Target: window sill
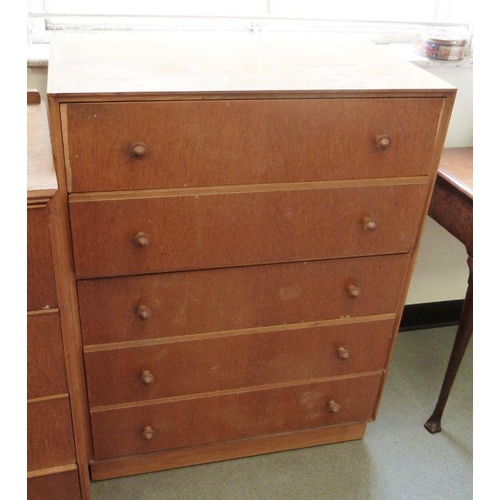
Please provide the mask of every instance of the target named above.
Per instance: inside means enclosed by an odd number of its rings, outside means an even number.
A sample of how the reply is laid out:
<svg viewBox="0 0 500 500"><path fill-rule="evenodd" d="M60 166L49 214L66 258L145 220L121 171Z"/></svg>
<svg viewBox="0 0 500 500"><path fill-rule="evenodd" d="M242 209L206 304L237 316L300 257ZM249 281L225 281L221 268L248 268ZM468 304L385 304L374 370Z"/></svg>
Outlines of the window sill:
<svg viewBox="0 0 500 500"><path fill-rule="evenodd" d="M389 52L396 56L400 57L418 66L425 68L433 67L434 68L444 68L448 69L453 68L472 69L473 65L473 56L467 56L460 60L456 61L446 61L426 58L415 53L413 49L413 44L409 43L396 43L392 44L383 44ZM49 44L39 44L30 46L28 48L27 66L30 68L48 68Z"/></svg>

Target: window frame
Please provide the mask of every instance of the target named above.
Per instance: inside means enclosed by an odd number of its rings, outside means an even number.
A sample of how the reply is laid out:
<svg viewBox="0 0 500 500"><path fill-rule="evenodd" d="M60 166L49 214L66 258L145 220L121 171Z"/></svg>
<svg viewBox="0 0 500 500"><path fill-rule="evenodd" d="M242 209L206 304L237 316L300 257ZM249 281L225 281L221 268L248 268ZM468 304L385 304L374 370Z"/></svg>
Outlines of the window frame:
<svg viewBox="0 0 500 500"><path fill-rule="evenodd" d="M44 0L28 0L28 64L36 65L43 64L48 53L49 33L53 31L84 32L102 32L130 30L142 32L155 31L233 31L254 33L269 32L297 32L342 33L357 34L366 36L376 43L405 45L410 46L414 41L416 34L430 30L449 30L462 34L468 38L466 55L471 57L472 35L472 22L461 22L431 19L427 21L401 21L349 19L278 17L270 14L273 0L265 0L267 7L267 16L235 16L179 15L175 16L159 15L128 15L124 14L102 15L77 15L65 13L51 13L45 6ZM451 9L454 0L436 0L434 18Z"/></svg>

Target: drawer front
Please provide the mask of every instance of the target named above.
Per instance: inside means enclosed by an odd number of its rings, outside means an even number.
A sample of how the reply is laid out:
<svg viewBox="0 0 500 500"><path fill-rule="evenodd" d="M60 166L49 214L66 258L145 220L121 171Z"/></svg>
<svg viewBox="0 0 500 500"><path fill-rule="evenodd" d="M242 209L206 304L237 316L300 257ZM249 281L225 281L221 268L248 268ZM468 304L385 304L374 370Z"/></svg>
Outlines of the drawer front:
<svg viewBox="0 0 500 500"><path fill-rule="evenodd" d="M409 260L408 254L243 267L87 280L78 281L78 291L83 345L90 345L124 341L176 336L325 320L396 312L398 303L402 292ZM351 293L350 285L357 287L358 295Z"/></svg>
<svg viewBox="0 0 500 500"><path fill-rule="evenodd" d="M78 472L75 470L65 472L29 478L27 482L27 500L80 500L82 497L80 491Z"/></svg>
<svg viewBox="0 0 500 500"><path fill-rule="evenodd" d="M67 392L64 356L59 319L59 315L56 313L28 315L27 322L27 393L28 399L60 394Z"/></svg>
<svg viewBox="0 0 500 500"><path fill-rule="evenodd" d="M270 434L291 432L311 428L368 420L372 419L382 375L374 374L338 380L216 395L210 397L179 400L129 408L113 409L91 412L94 458L100 460L121 456L133 455L162 450L249 438ZM332 407L333 412L329 410L330 402ZM151 436L148 427L154 432Z"/></svg>
<svg viewBox="0 0 500 500"><path fill-rule="evenodd" d="M194 269L203 269L268 263L407 252L413 247L422 218L428 189L427 183L417 184L291 190L247 193L206 194L137 199L94 201L74 201L70 205L76 274L80 278ZM369 230L371 221L377 226Z"/></svg>
<svg viewBox="0 0 500 500"><path fill-rule="evenodd" d="M191 101L99 103L69 104L66 109L66 156L71 192L223 185L257 184L319 180L427 175L430 170L443 100L439 98L389 98L385 99L323 99ZM390 136L391 142L389 149L377 148L377 138L381 136Z"/></svg>
<svg viewBox="0 0 500 500"><path fill-rule="evenodd" d="M69 401L67 397L28 403L27 414L27 457L28 471L43 469L76 463L71 419Z"/></svg>
<svg viewBox="0 0 500 500"><path fill-rule="evenodd" d="M31 208L27 209L27 302L28 310L36 310L57 307L57 297L49 228L48 213L47 209L44 205L43 207Z"/></svg>
<svg viewBox="0 0 500 500"><path fill-rule="evenodd" d="M232 389L284 382L315 379L380 370L385 366L388 349L394 326L394 320L282 330L169 343L90 352L85 353L85 361L90 407Z"/></svg>

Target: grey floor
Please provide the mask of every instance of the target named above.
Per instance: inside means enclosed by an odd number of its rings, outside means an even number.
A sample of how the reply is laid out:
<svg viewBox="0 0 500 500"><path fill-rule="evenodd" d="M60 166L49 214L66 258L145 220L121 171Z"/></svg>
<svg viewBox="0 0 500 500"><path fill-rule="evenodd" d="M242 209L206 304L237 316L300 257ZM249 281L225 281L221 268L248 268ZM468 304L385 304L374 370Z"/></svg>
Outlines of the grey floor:
<svg viewBox="0 0 500 500"><path fill-rule="evenodd" d="M423 424L432 411L438 394L457 327L401 332L399 336L377 420L369 424L363 440L216 463L92 483L92 500L99 500L299 500L341 499L346 500L457 500L473 498L472 479L473 450L472 385L472 341L464 358L451 393L443 419L443 432L431 435L423 428Z"/></svg>

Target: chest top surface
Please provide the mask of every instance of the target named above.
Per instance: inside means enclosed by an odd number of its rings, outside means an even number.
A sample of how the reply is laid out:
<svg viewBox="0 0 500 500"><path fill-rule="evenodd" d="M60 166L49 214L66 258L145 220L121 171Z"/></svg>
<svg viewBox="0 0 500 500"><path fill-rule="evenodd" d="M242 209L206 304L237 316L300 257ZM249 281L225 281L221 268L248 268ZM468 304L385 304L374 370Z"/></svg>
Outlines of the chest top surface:
<svg viewBox="0 0 500 500"><path fill-rule="evenodd" d="M79 34L57 33L51 37L48 94L58 96L89 96L101 94L169 94L210 95L271 93L273 97L312 93L318 97L345 92L373 92L377 94L396 91L449 93L454 87L408 62L387 53L385 49L359 37L316 34L231 34L183 33L141 34Z"/></svg>
<svg viewBox="0 0 500 500"><path fill-rule="evenodd" d="M45 103L42 102L37 104L27 104L27 196L28 202L35 202L40 198L53 196L57 190L57 181L53 161L47 114Z"/></svg>

